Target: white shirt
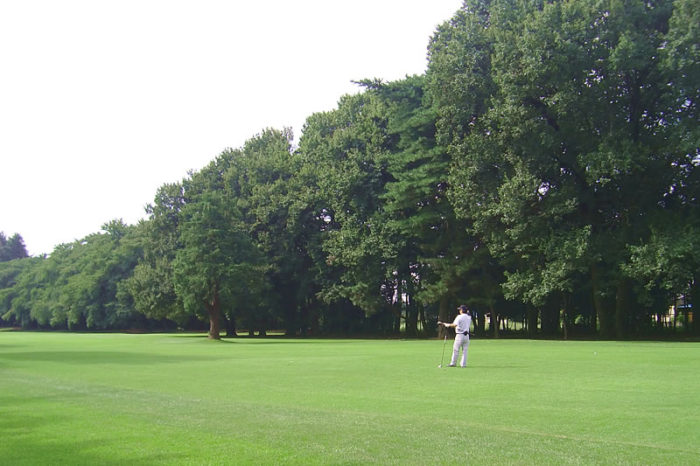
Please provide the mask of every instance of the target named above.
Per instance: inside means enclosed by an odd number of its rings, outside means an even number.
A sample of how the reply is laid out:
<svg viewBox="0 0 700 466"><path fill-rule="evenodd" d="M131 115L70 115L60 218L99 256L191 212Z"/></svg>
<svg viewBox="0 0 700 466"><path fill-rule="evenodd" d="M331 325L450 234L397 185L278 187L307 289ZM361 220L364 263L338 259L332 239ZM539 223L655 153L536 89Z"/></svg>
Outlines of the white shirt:
<svg viewBox="0 0 700 466"><path fill-rule="evenodd" d="M452 323L456 326L455 328L456 332L464 334L464 333L469 331L471 324L472 319L470 315L465 313L466 314L459 314Z"/></svg>

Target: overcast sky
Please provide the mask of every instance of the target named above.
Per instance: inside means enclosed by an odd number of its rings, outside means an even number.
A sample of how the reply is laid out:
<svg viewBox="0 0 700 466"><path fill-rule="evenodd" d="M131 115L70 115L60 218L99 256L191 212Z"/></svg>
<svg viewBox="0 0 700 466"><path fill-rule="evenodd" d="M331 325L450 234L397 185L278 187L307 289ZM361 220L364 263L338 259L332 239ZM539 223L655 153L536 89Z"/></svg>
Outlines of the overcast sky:
<svg viewBox="0 0 700 466"><path fill-rule="evenodd" d="M292 1L142 0L0 0L0 229L7 237L19 232L31 255L50 253L57 244L71 242L101 230L103 224L118 217L131 224L145 217L144 206L152 201L158 186L183 179L189 169L200 169L227 147L237 148L264 128L292 126L297 139L306 118L314 112L332 110L343 94L358 92L351 81L366 78L398 79L426 71L426 46L437 25L449 19L460 6L462 0L296 0Z"/></svg>

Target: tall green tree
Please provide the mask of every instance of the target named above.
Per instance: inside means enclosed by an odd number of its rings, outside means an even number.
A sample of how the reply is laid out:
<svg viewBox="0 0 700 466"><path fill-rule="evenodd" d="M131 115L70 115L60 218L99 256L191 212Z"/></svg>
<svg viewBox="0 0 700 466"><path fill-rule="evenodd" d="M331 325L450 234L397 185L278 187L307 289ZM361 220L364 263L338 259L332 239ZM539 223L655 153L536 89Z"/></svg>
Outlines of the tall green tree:
<svg viewBox="0 0 700 466"><path fill-rule="evenodd" d="M32 322L30 315L31 303L29 299L31 293L29 288L34 284L36 284L34 272L44 260L43 258L27 258L20 260L15 260L0 262L0 321L13 326L19 326L25 328L30 327Z"/></svg>
<svg viewBox="0 0 700 466"><path fill-rule="evenodd" d="M479 249L477 240L468 233L466 222L457 218L447 195L450 188L448 181L450 160L445 148L438 143L436 130L437 114L431 96L426 93L426 80L424 76L414 76L391 83L365 81L364 85L373 93L386 120L386 141L382 159L390 178L384 186L380 198L383 203L385 230L389 236L384 240L395 245L387 265L396 278L397 293L402 296L405 309L405 327L407 335L414 336L418 333L417 324L420 316L423 329L433 331L436 312L438 320L449 321L458 302L482 305L485 309L492 308L493 302L485 297L491 289L502 295L497 288L489 287L484 278L490 273L484 248ZM469 279L470 274L482 276L478 284Z"/></svg>
<svg viewBox="0 0 700 466"><path fill-rule="evenodd" d="M122 290L132 302L135 310L147 318L157 320L167 319L184 327L191 317L184 309L180 300L174 290L172 262L165 257L154 257L151 262L140 261L135 267L132 275L124 284Z"/></svg>
<svg viewBox="0 0 700 466"><path fill-rule="evenodd" d="M435 142L435 116L425 96L423 76L412 76L396 82L366 81L362 82L373 99L377 114L382 116L380 128L384 134L383 150L377 154L376 160L385 167L386 177L378 199L382 207L382 242L393 245L385 259L386 273L393 277L398 310L404 318L405 333L410 336L417 336L419 317L425 329L427 325L425 303L419 297L428 274L421 256L425 255L425 245L434 243L445 216L451 216L445 207L449 207L443 195L445 186L446 154Z"/></svg>
<svg viewBox="0 0 700 466"><path fill-rule="evenodd" d="M548 2L468 1L460 12L438 32L431 49L432 89L439 103L440 127L454 161L451 174L452 198L459 216L473 220L474 229L506 267L505 295L527 302L543 309L543 322L558 321L559 310L570 295L590 281L602 335L623 336L634 324L634 280L621 271L629 256L628 244L643 243L649 239L648 216L662 207L674 182L675 165L687 166L688 152L679 120L669 119L690 104L678 100L662 63L673 2L625 2L612 0L597 2L561 1Z"/></svg>
<svg viewBox="0 0 700 466"><path fill-rule="evenodd" d="M318 174L314 182L325 204L319 215L325 219L323 246L330 275L335 277L326 283L320 293L328 303L345 299L364 311L365 317L372 320L383 332L395 332L399 330L398 320L399 314L395 297L397 286L392 267L387 266L392 257L396 256L399 238L389 233L381 198L386 183L391 179L383 155L386 149L386 119L372 94L365 92L352 96L343 96L336 110L311 116L306 123L300 143L299 152L305 163L314 165ZM387 241L393 236L398 241Z"/></svg>
<svg viewBox="0 0 700 466"><path fill-rule="evenodd" d="M138 223L136 232L143 246L143 256L135 267L132 275L124 283L124 292L128 293L133 301L134 308L143 315L152 319L168 319L183 326L191 316L185 311L181 300L175 292L173 264L177 250L181 247L179 228L181 221L181 211L185 203L183 187L182 183L163 184L158 190L153 203L147 206L148 220Z"/></svg>
<svg viewBox="0 0 700 466"><path fill-rule="evenodd" d="M9 260L24 258L28 257L28 253L22 237L17 232L9 238L5 236L4 232L0 232L0 262L11 261Z"/></svg>
<svg viewBox="0 0 700 466"><path fill-rule="evenodd" d="M273 318L291 335L305 333L317 325L311 321L311 298L318 290L316 283L311 249L318 248L321 219L314 214L313 204L308 196L308 185L303 182L301 159L293 154L292 145L293 135L290 129L281 130L267 129L246 142L234 155L231 166L224 175L226 188L241 210L243 220L249 234L264 258L264 262L268 266L266 279L275 291L252 301L250 305L268 309L268 317ZM247 324L249 328L256 326L264 333L265 321L251 313L252 321Z"/></svg>
<svg viewBox="0 0 700 466"><path fill-rule="evenodd" d="M255 296L262 294L265 282L264 277L265 268L260 252L249 235L236 199L228 196L223 184L224 173L231 165L233 153L225 152L204 169L192 175L184 184L185 203L180 212L179 239L181 246L176 252L173 264L174 291L180 298L187 312L206 317L210 323L209 338L219 339L224 309L239 305L247 296L248 290L256 290Z"/></svg>
<svg viewBox="0 0 700 466"><path fill-rule="evenodd" d="M487 109L496 87L492 74L493 42L490 36L491 18L490 1L468 0L450 20L439 26L429 43L429 64L426 79L426 87L436 113L436 141L448 152L450 168L445 170L445 193L453 210L452 218L445 217L446 222L441 241L435 244L436 250L430 266L437 278L426 287L430 295L440 298L440 319L448 320L454 299L469 303L477 310L474 317L478 329L483 330L487 312L491 315L492 329L497 335L499 315L505 307L501 284L503 280L503 268L494 257L497 253L486 240L482 230L475 227L469 208L461 202L455 202L456 195L464 190L464 178L448 176L467 159L463 158L465 140ZM478 175L484 182L480 193L471 193L473 202L479 203L478 196L489 196L492 190L485 175L498 176L495 171L487 169L485 173Z"/></svg>

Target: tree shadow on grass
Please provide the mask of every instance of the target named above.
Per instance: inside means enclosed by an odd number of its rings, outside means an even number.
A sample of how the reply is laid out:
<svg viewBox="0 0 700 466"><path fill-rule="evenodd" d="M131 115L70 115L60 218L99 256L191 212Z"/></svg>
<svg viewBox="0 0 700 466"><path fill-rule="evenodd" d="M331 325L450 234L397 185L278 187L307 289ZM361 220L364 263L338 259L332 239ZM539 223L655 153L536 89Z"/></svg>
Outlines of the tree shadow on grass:
<svg viewBox="0 0 700 466"><path fill-rule="evenodd" d="M207 334L176 334L169 337L180 339L186 339L204 341L210 341L213 343L234 343L235 338L222 337L222 338L217 340L208 338Z"/></svg>
<svg viewBox="0 0 700 466"><path fill-rule="evenodd" d="M89 439L62 436L58 433L40 438L34 432L47 426L64 424L68 419L62 419L55 416L43 416L32 413L11 412L4 413L0 420L0 434L4 440L0 443L0 455L3 464L42 464L63 465L89 464L112 465L135 464L175 464L189 459L186 454L174 452L165 453L161 452L151 454L141 451L134 444L131 449L127 447L134 440L103 436ZM118 457L107 457L96 450L96 446L103 449L106 445L109 451L120 451L124 453Z"/></svg>
<svg viewBox="0 0 700 466"><path fill-rule="evenodd" d="M254 336L242 335L234 337L222 337L220 340L208 339L207 335L179 334L171 335L172 338L195 339L206 340L217 343L257 344L322 344L337 343L341 344L360 343L365 343L368 341L382 341L384 340L370 339L338 338L323 338L319 337L315 338L291 337L283 335L261 336ZM399 341L397 340L385 340L388 341Z"/></svg>
<svg viewBox="0 0 700 466"><path fill-rule="evenodd" d="M29 362L34 361L79 364L110 364L143 365L170 363L177 363L185 361L212 361L212 356L180 355L171 356L159 354L111 351L29 351L25 352L0 353L0 362Z"/></svg>
<svg viewBox="0 0 700 466"><path fill-rule="evenodd" d="M185 441L178 441L161 431L157 422L129 422L129 418L115 420L102 410L99 404L85 403L85 393L67 391L45 393L39 386L42 395L35 395L20 391L0 394L0 465L116 465L189 464L199 464L193 455L191 446ZM129 415L129 410L119 410L120 414ZM191 437L183 435L183 439Z"/></svg>

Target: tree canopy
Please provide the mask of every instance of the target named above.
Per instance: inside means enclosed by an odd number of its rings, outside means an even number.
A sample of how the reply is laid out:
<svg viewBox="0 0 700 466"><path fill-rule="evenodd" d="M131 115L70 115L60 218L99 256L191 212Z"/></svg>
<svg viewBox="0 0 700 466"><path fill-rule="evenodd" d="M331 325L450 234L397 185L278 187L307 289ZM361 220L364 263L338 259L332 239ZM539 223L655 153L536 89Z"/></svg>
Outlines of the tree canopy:
<svg viewBox="0 0 700 466"><path fill-rule="evenodd" d="M472 307L478 331L494 334L516 328L531 336L597 335L606 338L626 338L664 331L670 305L686 331L700 332L691 317L694 303L700 301L699 187L700 7L698 0L625 1L621 0L466 0L454 16L438 27L428 43L427 72L392 82L372 78L358 82L358 93L340 97L336 108L308 116L297 147L290 129L265 129L236 149L225 150L208 165L177 182L160 187L144 221L132 226L116 220L81 241L57 246L49 257L28 258L21 237L0 235L0 318L8 325L78 329L191 327L199 320L208 322L210 338L226 333L282 331L289 335L330 334L432 335L436 330L435 321L452 319L457 303Z"/></svg>
<svg viewBox="0 0 700 466"><path fill-rule="evenodd" d="M4 233L0 231L0 262L4 262L16 259L26 258L28 255L24 241L20 234L16 233L11 236L12 237L7 238Z"/></svg>

